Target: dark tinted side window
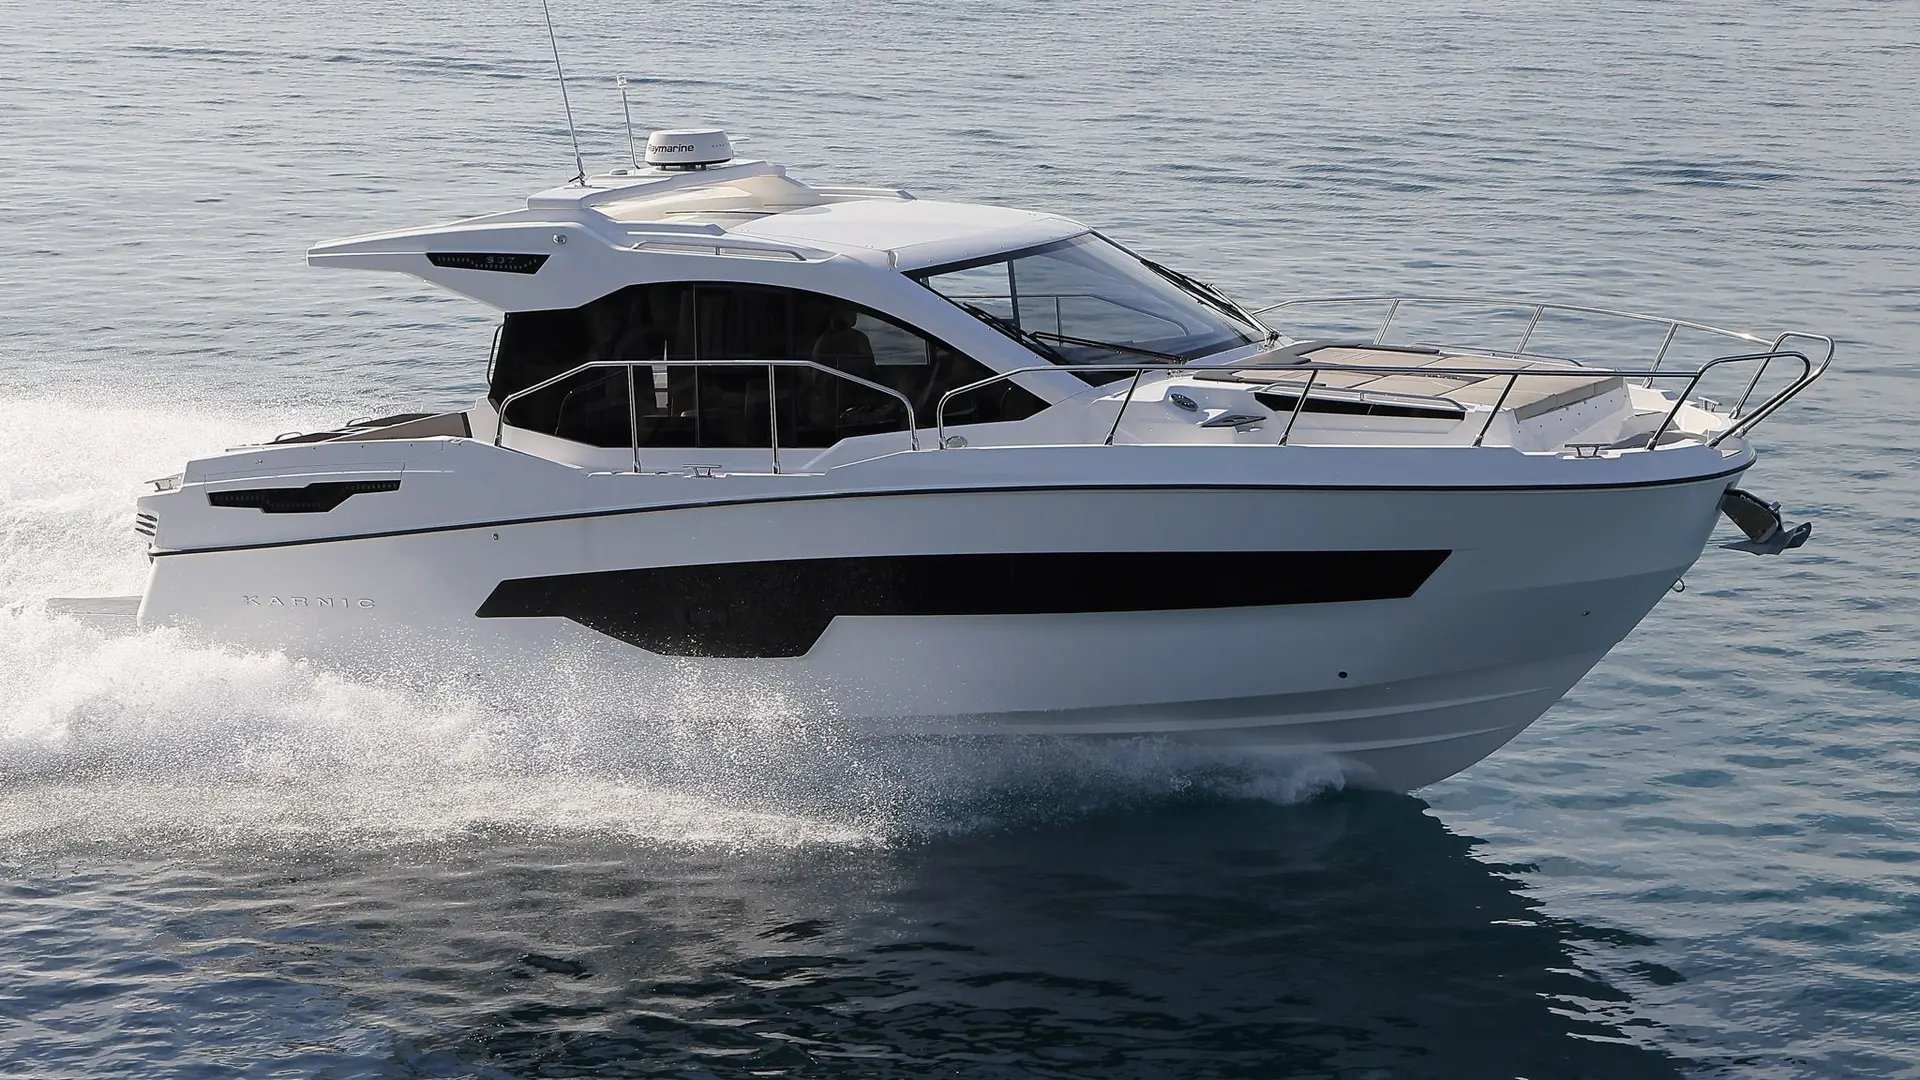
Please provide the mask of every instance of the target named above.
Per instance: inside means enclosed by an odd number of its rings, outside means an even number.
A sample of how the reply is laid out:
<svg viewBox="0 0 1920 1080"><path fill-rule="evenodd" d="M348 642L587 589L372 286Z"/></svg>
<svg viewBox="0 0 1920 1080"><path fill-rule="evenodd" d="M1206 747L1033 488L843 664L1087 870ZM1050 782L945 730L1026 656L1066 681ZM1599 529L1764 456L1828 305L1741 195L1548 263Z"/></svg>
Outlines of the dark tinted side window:
<svg viewBox="0 0 1920 1080"><path fill-rule="evenodd" d="M896 392L910 400L922 427L931 427L936 404L945 391L989 376L986 367L945 345L858 306L819 294L767 286L708 283L670 283L629 287L575 309L507 314L491 385L494 402L592 359L740 361L738 369L715 363L696 368L654 365L635 368L631 407L626 368L590 370L517 400L507 409L507 423L598 446L628 446L632 413L642 447L764 447L768 444L770 401L767 368L753 361L811 360ZM892 394L807 368L774 368L781 446L823 448L849 436L906 429L906 412ZM950 425L1021 419L1041 409L1041 401L1009 382L957 398L947 416Z"/></svg>

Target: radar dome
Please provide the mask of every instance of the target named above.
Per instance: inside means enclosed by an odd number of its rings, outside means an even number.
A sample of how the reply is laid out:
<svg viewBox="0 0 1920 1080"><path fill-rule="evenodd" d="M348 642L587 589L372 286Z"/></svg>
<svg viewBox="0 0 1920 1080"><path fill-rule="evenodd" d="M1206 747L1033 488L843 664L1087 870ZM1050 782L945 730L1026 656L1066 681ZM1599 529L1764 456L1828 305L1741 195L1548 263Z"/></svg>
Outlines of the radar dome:
<svg viewBox="0 0 1920 1080"><path fill-rule="evenodd" d="M648 137L645 154L645 164L664 169L691 169L724 163L733 157L732 145L724 130L716 128L653 131Z"/></svg>

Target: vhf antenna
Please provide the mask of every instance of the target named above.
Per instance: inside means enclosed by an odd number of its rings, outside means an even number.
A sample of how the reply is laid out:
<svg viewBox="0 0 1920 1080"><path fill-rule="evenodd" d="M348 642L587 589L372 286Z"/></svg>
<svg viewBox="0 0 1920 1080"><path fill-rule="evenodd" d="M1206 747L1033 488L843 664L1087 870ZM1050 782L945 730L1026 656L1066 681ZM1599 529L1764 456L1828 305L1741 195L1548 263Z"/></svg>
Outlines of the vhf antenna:
<svg viewBox="0 0 1920 1080"><path fill-rule="evenodd" d="M563 101L577 172L573 182L584 185L585 171L580 151L577 132L571 111L565 80L549 5L547 0L541 0L543 12L552 48Z"/></svg>
<svg viewBox="0 0 1920 1080"><path fill-rule="evenodd" d="M634 168L638 169L640 165L635 148L633 126L628 98L628 77L624 74L617 74L616 83L620 91L625 118L630 159Z"/></svg>

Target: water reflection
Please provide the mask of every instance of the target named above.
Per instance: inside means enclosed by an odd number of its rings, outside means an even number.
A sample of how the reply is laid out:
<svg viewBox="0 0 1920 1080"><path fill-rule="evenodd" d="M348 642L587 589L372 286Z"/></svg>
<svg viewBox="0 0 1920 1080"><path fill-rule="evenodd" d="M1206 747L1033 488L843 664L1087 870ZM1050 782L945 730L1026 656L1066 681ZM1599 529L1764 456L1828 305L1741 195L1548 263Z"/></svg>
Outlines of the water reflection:
<svg viewBox="0 0 1920 1080"><path fill-rule="evenodd" d="M1216 801L1115 810L1073 822L1024 825L885 848L723 851L586 840L473 835L457 846L406 851L318 852L265 869L210 871L232 903L180 916L175 931L253 947L218 962L329 988L356 1025L393 1034L379 1056L400 1075L621 1075L1278 1076L1658 1076L1678 1071L1664 1055L1628 1042L1623 1033L1642 1025L1627 994L1584 968L1578 947L1645 946L1650 941L1547 916L1512 872L1472 858L1473 840L1451 834L1414 799L1349 793L1294 807Z"/></svg>

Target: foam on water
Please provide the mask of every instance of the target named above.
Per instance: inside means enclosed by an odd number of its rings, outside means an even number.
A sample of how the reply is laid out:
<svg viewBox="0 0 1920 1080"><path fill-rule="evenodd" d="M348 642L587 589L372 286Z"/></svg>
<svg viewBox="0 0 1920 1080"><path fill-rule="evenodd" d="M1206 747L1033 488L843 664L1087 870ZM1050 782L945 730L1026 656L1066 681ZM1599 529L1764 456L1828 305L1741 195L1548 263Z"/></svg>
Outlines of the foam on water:
<svg viewBox="0 0 1920 1080"><path fill-rule="evenodd" d="M46 596L138 593L146 565L129 520L141 479L173 473L191 455L326 418L226 415L215 409L173 412L0 399L0 475L6 476L0 542L0 841L30 847L165 837L167 844L277 841L410 842L489 829L613 833L649 841L727 845L888 843L917 835L1083 813L1119 802L1207 795L1294 802L1339 782L1331 762L1255 762L1143 740L1097 743L1060 740L869 739L751 688L704 684L689 678L645 686L558 658L504 688L477 686L458 657L419 655L373 675L352 675L318 660L200 645L168 630L116 635L43 611Z"/></svg>

